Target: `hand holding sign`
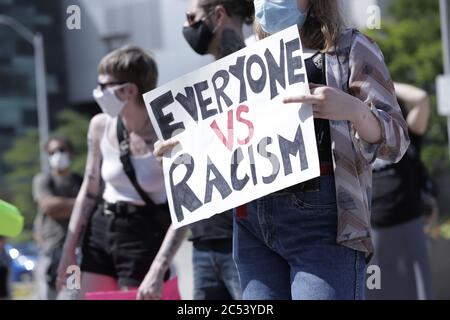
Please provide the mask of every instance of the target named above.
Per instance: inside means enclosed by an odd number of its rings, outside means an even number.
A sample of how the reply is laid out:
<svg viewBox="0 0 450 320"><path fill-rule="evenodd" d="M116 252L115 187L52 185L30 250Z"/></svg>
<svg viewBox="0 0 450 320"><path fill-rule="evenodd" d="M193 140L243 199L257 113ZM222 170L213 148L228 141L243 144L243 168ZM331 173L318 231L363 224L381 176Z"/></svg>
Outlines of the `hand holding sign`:
<svg viewBox="0 0 450 320"><path fill-rule="evenodd" d="M310 83L311 94L307 95L300 95L285 97L283 100L284 103L306 103L312 105L314 117L329 120L347 120L355 123L360 117L360 111L368 108L359 99L341 90L327 86ZM360 108L354 107L356 105L363 106Z"/></svg>
<svg viewBox="0 0 450 320"><path fill-rule="evenodd" d="M153 125L161 141L155 145L155 155L163 157L166 190L174 226L179 227L220 213L276 191L315 177L319 175L319 166L311 107L306 104L283 105L282 96L309 95L309 90L298 29L294 26L254 44L205 67L145 94L144 99ZM180 146L167 153L179 142Z"/></svg>
<svg viewBox="0 0 450 320"><path fill-rule="evenodd" d="M284 103L308 103L312 105L314 117L331 120L345 120L351 122L355 131L360 138L368 143L380 143L382 138L381 125L379 121L370 110L369 106L359 99L343 91L331 87L314 84L310 84L311 91L311 95L301 95L286 97L283 100Z"/></svg>
<svg viewBox="0 0 450 320"><path fill-rule="evenodd" d="M165 141L158 140L154 145L154 149L153 153L157 160L162 162L162 159L165 153L170 152L175 146L179 144L179 141L174 138L175 139L163 140Z"/></svg>

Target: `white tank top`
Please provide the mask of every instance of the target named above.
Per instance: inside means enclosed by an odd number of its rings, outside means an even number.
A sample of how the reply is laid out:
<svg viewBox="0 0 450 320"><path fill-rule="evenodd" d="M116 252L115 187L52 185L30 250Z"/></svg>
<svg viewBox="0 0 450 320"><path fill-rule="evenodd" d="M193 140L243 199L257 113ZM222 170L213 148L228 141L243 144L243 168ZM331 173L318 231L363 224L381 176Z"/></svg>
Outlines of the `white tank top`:
<svg viewBox="0 0 450 320"><path fill-rule="evenodd" d="M106 202L113 203L120 201L128 202L141 205L145 204L125 173L119 157L120 155L119 150L112 145L108 140L107 135L109 125L114 122L112 118L107 120L104 133L101 139L100 146L103 159L101 167L101 174L102 178L105 183L105 189L103 194L103 198ZM137 156L132 155L131 158L136 174L139 183L142 189L147 192L151 199L157 204L165 203L167 199L164 184L163 168L151 152L146 154Z"/></svg>

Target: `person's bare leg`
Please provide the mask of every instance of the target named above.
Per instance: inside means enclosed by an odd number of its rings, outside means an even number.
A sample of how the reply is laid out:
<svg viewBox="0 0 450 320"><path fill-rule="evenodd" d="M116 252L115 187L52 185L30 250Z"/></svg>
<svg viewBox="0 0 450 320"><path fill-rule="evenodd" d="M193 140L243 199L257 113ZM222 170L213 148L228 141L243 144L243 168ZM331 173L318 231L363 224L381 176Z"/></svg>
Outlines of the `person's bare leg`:
<svg viewBox="0 0 450 320"><path fill-rule="evenodd" d="M117 291L119 288L117 283L117 279L105 275L87 272L81 273L81 289L79 293L79 299L84 300L85 298L85 293L89 292L108 291Z"/></svg>

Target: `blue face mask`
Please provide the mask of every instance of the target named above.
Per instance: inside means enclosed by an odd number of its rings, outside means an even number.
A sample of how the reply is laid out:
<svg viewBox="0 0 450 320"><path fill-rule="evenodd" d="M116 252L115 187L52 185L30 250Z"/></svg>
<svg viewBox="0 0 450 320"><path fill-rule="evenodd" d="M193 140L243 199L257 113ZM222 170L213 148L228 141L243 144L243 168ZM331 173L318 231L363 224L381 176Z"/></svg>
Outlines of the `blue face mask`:
<svg viewBox="0 0 450 320"><path fill-rule="evenodd" d="M255 15L259 23L264 31L270 34L273 34L296 24L300 29L305 21L309 10L302 12L298 9L298 0L254 0L255 11Z"/></svg>

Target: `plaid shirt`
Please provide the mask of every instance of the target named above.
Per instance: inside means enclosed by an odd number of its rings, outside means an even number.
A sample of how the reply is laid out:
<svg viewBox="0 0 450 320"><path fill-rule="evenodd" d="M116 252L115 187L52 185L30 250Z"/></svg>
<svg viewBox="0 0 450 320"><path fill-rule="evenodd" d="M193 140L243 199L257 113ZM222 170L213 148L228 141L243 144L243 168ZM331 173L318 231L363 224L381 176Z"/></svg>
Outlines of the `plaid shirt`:
<svg viewBox="0 0 450 320"><path fill-rule="evenodd" d="M381 125L382 138L379 144L369 144L358 137L350 122L346 121L330 121L330 130L335 180L338 215L337 243L366 253L369 258L373 252L373 246L371 240L370 222L372 179L371 163L377 158L393 162L399 161L407 149L409 140L406 122L401 113L396 97L394 87L380 50L373 41L354 29L346 29L341 35L335 50L326 54L326 67L327 85L340 89L358 98L365 103L379 121Z"/></svg>

